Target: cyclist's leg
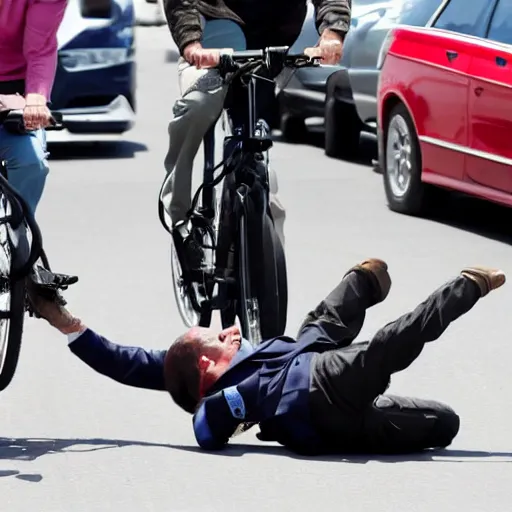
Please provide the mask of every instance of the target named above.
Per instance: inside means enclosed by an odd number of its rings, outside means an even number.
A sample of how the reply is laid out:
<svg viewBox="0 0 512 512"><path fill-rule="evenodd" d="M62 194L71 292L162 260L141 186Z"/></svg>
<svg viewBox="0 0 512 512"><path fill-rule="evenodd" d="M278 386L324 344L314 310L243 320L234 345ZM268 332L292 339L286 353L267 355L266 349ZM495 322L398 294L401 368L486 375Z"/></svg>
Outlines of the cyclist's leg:
<svg viewBox="0 0 512 512"><path fill-rule="evenodd" d="M169 147L165 162L167 174L161 192L161 199L164 207L174 226L185 219L191 204L191 194L193 161L208 129L218 118L222 110L227 89L223 84L218 71L214 69L198 69L188 64L184 59L180 59L178 66L180 92L183 96L174 104L174 118L169 124ZM245 39L239 26L228 20L212 20L204 23L204 27L202 43L204 48L233 48L237 50L245 50Z"/></svg>
<svg viewBox="0 0 512 512"><path fill-rule="evenodd" d="M270 208L274 222L276 233L279 239L284 248L285 243L284 228L284 224L286 217L286 211L278 195L278 183L277 174L270 163L268 172L269 176L269 198Z"/></svg>
<svg viewBox="0 0 512 512"><path fill-rule="evenodd" d="M47 175L49 170L47 161L46 134L44 130L38 130L25 135L11 134L0 126L0 159L7 161L8 181L24 199L34 214L43 192Z"/></svg>

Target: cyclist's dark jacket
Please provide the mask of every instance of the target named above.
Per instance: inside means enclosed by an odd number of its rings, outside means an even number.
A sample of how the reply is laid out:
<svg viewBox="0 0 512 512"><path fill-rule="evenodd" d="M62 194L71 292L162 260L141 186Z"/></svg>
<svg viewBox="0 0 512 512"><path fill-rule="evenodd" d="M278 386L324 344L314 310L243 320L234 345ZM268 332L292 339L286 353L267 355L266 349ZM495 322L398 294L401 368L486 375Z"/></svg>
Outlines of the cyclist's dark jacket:
<svg viewBox="0 0 512 512"><path fill-rule="evenodd" d="M322 443L310 421L309 404L311 368L311 362L315 354L336 348L335 344L319 326L311 325L302 331L298 341L288 337L281 337L269 340L257 347L253 352L238 359L219 380L199 406L193 420L195 434L199 445L205 449L219 449L225 444L242 423L259 423L261 440L275 441L299 453L314 453ZM163 370L166 350L148 350L138 347L129 347L115 344L89 329L69 345L72 352L96 371L126 385L155 390L165 390Z"/></svg>
<svg viewBox="0 0 512 512"><path fill-rule="evenodd" d="M208 19L229 19L238 23L242 28L246 36L248 49L257 49L269 46L291 46L300 34L307 10L307 0L164 0L165 13L172 36L181 53L189 43L201 40L202 32L201 15ZM316 29L320 32L327 28L344 35L349 31L352 0L314 0Z"/></svg>

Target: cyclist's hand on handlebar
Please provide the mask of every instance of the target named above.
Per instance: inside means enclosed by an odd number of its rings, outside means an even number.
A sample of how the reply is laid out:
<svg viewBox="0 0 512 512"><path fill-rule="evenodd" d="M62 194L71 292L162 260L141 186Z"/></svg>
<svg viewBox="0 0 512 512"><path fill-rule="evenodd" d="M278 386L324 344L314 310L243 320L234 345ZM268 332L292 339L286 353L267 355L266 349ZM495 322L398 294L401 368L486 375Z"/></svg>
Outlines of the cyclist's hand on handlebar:
<svg viewBox="0 0 512 512"><path fill-rule="evenodd" d="M26 104L23 111L23 119L26 130L36 130L41 128L45 128L51 124L52 116L47 106L45 97L38 94L27 94L26 99Z"/></svg>
<svg viewBox="0 0 512 512"><path fill-rule="evenodd" d="M304 53L310 57L321 57L321 64L333 65L338 64L342 56L343 50L343 45L342 36L337 33L327 29L324 30L316 47L312 48L305 48Z"/></svg>
<svg viewBox="0 0 512 512"><path fill-rule="evenodd" d="M183 53L184 58L189 64L194 65L198 68L214 68L220 63L220 50L216 49L204 49L200 43L196 42L186 46Z"/></svg>

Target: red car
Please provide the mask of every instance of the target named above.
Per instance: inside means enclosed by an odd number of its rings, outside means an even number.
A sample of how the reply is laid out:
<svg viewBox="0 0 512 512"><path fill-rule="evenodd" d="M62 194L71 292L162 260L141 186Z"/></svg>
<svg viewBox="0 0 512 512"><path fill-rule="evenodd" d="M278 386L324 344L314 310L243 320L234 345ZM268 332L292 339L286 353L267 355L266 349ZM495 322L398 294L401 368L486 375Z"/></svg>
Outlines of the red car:
<svg viewBox="0 0 512 512"><path fill-rule="evenodd" d="M446 0L441 6L425 28L398 27L390 31L381 51L380 60L381 71L378 96L378 119L379 159L384 178L385 191L390 209L406 214L420 214L432 200L437 187L455 190L512 207L512 0Z"/></svg>

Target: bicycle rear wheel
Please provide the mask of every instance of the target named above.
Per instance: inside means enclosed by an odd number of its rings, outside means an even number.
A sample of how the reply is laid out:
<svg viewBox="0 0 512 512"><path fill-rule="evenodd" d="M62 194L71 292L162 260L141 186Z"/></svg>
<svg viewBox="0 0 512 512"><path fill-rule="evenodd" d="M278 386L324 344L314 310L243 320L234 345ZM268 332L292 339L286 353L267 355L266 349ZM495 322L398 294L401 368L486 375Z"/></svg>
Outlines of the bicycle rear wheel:
<svg viewBox="0 0 512 512"><path fill-rule="evenodd" d="M206 303L211 299L213 288L212 269L211 262L215 244L212 230L206 227L201 227L193 225L192 229L197 241L202 247L204 251L204 269L200 271L188 272L184 269L185 262L181 262L185 255L182 243L177 241L173 235L171 250L171 265L174 293L180 315L185 325L190 328L194 326L209 327L211 323L212 312L209 307L202 307L202 303ZM175 245L181 243L180 248Z"/></svg>
<svg viewBox="0 0 512 512"><path fill-rule="evenodd" d="M16 370L19 358L23 330L25 307L25 279L11 280L12 262L12 247L8 231L8 223L4 222L0 226L0 391L4 390L11 382ZM5 198L0 198L2 216L7 216L9 207Z"/></svg>
<svg viewBox="0 0 512 512"><path fill-rule="evenodd" d="M174 240L171 245L171 267L173 282L173 287L176 301L180 315L186 327L198 326L200 318L200 314L194 305L191 295L194 292L190 289L193 285L185 283L181 266L175 246Z"/></svg>

